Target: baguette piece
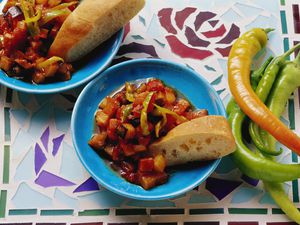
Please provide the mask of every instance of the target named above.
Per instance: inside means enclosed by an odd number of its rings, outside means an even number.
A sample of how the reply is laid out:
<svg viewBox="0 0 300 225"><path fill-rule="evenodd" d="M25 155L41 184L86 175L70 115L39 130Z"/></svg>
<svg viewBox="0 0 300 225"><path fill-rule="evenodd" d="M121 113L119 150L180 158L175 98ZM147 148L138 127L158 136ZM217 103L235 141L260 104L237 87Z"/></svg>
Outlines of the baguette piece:
<svg viewBox="0 0 300 225"><path fill-rule="evenodd" d="M169 131L167 135L163 137L149 146L150 155L154 156L158 154L162 154L165 157L167 166L183 164L194 161L203 161L216 159L232 153L235 149L235 140L232 134L231 129L225 117L211 115L213 116L206 116L194 119L190 121L181 124Z"/></svg>
<svg viewBox="0 0 300 225"><path fill-rule="evenodd" d="M64 22L49 50L49 55L62 57L65 61L70 62L77 60L91 51L100 44L107 40L133 18L143 7L145 3L145 0L83 0L78 6L67 18Z"/></svg>

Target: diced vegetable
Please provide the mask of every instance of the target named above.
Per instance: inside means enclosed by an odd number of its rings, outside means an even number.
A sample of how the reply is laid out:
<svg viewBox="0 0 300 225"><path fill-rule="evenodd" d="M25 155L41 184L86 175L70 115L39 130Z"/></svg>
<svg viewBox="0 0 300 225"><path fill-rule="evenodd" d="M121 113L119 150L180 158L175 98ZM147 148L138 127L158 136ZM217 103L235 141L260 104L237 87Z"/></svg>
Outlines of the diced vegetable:
<svg viewBox="0 0 300 225"><path fill-rule="evenodd" d="M126 133L125 138L127 140L133 139L135 136L135 128L129 123L123 123L123 127L126 129Z"/></svg>
<svg viewBox="0 0 300 225"><path fill-rule="evenodd" d="M105 98L107 99L107 103L105 107L103 109L104 112L111 117L114 115L117 110L119 106L118 102L114 99L110 97Z"/></svg>
<svg viewBox="0 0 300 225"><path fill-rule="evenodd" d="M157 154L154 158L154 171L159 172L164 172L166 165L166 161L164 156L160 154L158 156Z"/></svg>
<svg viewBox="0 0 300 225"><path fill-rule="evenodd" d="M144 158L140 159L139 163L138 170L142 172L151 172L153 170L154 166L154 161L152 157L148 157L150 158Z"/></svg>
<svg viewBox="0 0 300 225"><path fill-rule="evenodd" d="M101 133L93 135L94 136L90 139L89 144L93 149L98 150L102 148L103 146L104 148L106 137L107 137L107 133L105 132L101 132Z"/></svg>
<svg viewBox="0 0 300 225"><path fill-rule="evenodd" d="M99 126L104 128L105 127L108 125L109 117L106 113L101 110L98 110L96 113L95 118L96 124Z"/></svg>

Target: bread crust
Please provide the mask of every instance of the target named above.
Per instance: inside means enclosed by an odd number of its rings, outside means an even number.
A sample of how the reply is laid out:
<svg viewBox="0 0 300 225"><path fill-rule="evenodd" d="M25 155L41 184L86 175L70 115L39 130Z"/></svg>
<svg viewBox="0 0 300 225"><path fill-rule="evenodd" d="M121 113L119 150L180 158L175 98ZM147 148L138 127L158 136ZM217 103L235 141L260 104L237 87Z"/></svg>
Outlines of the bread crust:
<svg viewBox="0 0 300 225"><path fill-rule="evenodd" d="M234 138L232 134L231 129L225 117L221 116L205 116L181 124L171 130L168 134L152 144L149 147L150 154L154 156L158 154L164 155L168 166L183 164L194 161L205 161L220 158L233 152L236 147Z"/></svg>
<svg viewBox="0 0 300 225"><path fill-rule="evenodd" d="M81 4L69 15L63 24L49 50L49 56L61 56L65 61L70 62L77 60L111 37L115 33L120 29L142 9L145 3L145 0L83 0Z"/></svg>

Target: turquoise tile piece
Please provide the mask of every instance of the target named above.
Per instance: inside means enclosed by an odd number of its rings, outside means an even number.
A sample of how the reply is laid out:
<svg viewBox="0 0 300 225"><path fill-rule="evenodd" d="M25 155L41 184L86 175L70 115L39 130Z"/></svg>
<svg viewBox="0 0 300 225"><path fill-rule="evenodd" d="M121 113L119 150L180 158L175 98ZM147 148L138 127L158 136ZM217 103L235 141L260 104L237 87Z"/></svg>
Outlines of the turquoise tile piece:
<svg viewBox="0 0 300 225"><path fill-rule="evenodd" d="M55 123L57 130L61 131L65 133L70 129L70 124L71 116L72 112L65 111L65 110L61 108L55 107L54 110L54 117Z"/></svg>
<svg viewBox="0 0 300 225"><path fill-rule="evenodd" d="M48 104L44 104L39 110L34 113L31 119L30 126L28 132L32 137L36 138L36 139L40 137L43 132L48 125L50 121L50 118L52 118L53 112L53 103L49 102Z"/></svg>
<svg viewBox="0 0 300 225"><path fill-rule="evenodd" d="M34 153L33 148L30 148L29 150L19 164L16 169L16 171L14 175L14 179L16 182L21 181L32 180L36 177L33 176L35 175L34 168Z"/></svg>
<svg viewBox="0 0 300 225"><path fill-rule="evenodd" d="M248 18L248 17L252 17L261 13L264 10L261 8L255 7L242 3L239 2L235 4L235 6L244 16Z"/></svg>
<svg viewBox="0 0 300 225"><path fill-rule="evenodd" d="M52 205L52 199L49 197L31 188L27 183L23 182L19 186L11 201L14 205L15 209L34 208L40 208L51 207Z"/></svg>
<svg viewBox="0 0 300 225"><path fill-rule="evenodd" d="M10 110L11 114L14 118L19 124L22 127L27 120L28 120L29 116L29 112L25 109L12 109Z"/></svg>
<svg viewBox="0 0 300 225"><path fill-rule="evenodd" d="M216 202L216 200L212 195L196 194L192 194L188 202L189 204L204 203L209 203Z"/></svg>
<svg viewBox="0 0 300 225"><path fill-rule="evenodd" d="M79 201L75 198L73 198L66 194L64 192L57 188L55 191L54 196L54 200L59 202L65 206L73 209L79 209Z"/></svg>
<svg viewBox="0 0 300 225"><path fill-rule="evenodd" d="M107 190L103 190L97 192L81 196L78 197L80 203L85 204L92 204L90 203L101 205L99 206L107 208L112 207L120 207L122 204L126 199L126 198L116 194Z"/></svg>
<svg viewBox="0 0 300 225"><path fill-rule="evenodd" d="M26 132L23 128L20 128L11 146L12 158L12 159L16 159L27 152L33 145L34 143L34 141L31 135Z"/></svg>
<svg viewBox="0 0 300 225"><path fill-rule="evenodd" d="M63 148L59 151L62 151L62 159L60 169L60 176L72 182L79 182L83 180L84 180L85 176L84 175L84 171L83 167L78 158L73 147L69 145L65 142L63 142L60 148Z"/></svg>
<svg viewBox="0 0 300 225"><path fill-rule="evenodd" d="M237 21L242 19L242 16L240 15L235 11L231 8L229 8L222 16L221 14L221 19L227 22L231 23L235 23Z"/></svg>
<svg viewBox="0 0 300 225"><path fill-rule="evenodd" d="M159 207L175 207L175 203L167 200L155 201L143 201L137 200L131 199L133 200L129 200L126 205L128 206L141 207L150 207L154 208Z"/></svg>
<svg viewBox="0 0 300 225"><path fill-rule="evenodd" d="M245 203L250 201L262 193L262 190L255 188L256 187L250 188L246 187L242 187L237 190L237 191L233 193L233 197L232 198L231 203Z"/></svg>

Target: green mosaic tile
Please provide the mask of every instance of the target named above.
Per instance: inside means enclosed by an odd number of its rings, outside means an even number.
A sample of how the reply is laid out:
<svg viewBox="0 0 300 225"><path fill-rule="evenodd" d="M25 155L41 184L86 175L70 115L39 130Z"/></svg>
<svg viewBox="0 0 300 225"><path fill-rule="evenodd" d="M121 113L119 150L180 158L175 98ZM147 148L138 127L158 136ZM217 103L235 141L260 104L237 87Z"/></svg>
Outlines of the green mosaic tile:
<svg viewBox="0 0 300 225"><path fill-rule="evenodd" d="M203 208L199 209L190 209L189 213L191 214L189 215L204 214L224 214L224 209L222 208L210 208L204 209L206 208Z"/></svg>
<svg viewBox="0 0 300 225"><path fill-rule="evenodd" d="M73 215L74 211L75 210L41 210L40 215L43 216L58 216L69 215Z"/></svg>
<svg viewBox="0 0 300 225"><path fill-rule="evenodd" d="M288 38L284 38L283 41L284 52L288 51L289 49L289 39ZM287 59L290 59L290 56L288 56Z"/></svg>
<svg viewBox="0 0 300 225"><path fill-rule="evenodd" d="M147 215L146 209L136 208L132 208L128 209L116 209L116 214L117 216L126 215Z"/></svg>
<svg viewBox="0 0 300 225"><path fill-rule="evenodd" d="M10 146L6 146L8 145L4 146L4 150L3 167L3 181L2 179L3 184L8 184L9 182L9 172L10 156Z"/></svg>
<svg viewBox="0 0 300 225"><path fill-rule="evenodd" d="M280 11L281 18L282 32L283 34L287 34L288 32L286 20L286 15L285 11Z"/></svg>
<svg viewBox="0 0 300 225"><path fill-rule="evenodd" d="M0 218L4 218L5 216L6 207L7 195L7 191L5 190L1 190L0 197Z"/></svg>
<svg viewBox="0 0 300 225"><path fill-rule="evenodd" d="M284 214L284 213L281 209L277 208L272 208L272 214Z"/></svg>
<svg viewBox="0 0 300 225"><path fill-rule="evenodd" d="M293 197L293 202L299 202L299 189L298 180L293 180L292 183Z"/></svg>
<svg viewBox="0 0 300 225"><path fill-rule="evenodd" d="M180 208L178 209L152 209L150 212L151 215L169 215L180 214L184 214L184 209Z"/></svg>
<svg viewBox="0 0 300 225"><path fill-rule="evenodd" d="M32 215L36 215L37 213L37 209L10 209L8 213L8 215L12 216L16 216L23 215L21 216Z"/></svg>
<svg viewBox="0 0 300 225"><path fill-rule="evenodd" d="M13 94L12 89L8 88L7 87L6 96L6 101L7 103L11 103L12 101L12 92Z"/></svg>
<svg viewBox="0 0 300 225"><path fill-rule="evenodd" d="M81 211L77 214L80 216L93 216L104 215L108 215L109 213L109 209L95 209L91 210L87 210Z"/></svg>
<svg viewBox="0 0 300 225"><path fill-rule="evenodd" d="M285 4L285 0L280 0L280 3L283 7Z"/></svg>
<svg viewBox="0 0 300 225"><path fill-rule="evenodd" d="M230 208L228 210L230 215L231 214L266 214L268 213L268 209L266 208Z"/></svg>
<svg viewBox="0 0 300 225"><path fill-rule="evenodd" d="M289 99L288 102L288 115L290 123L290 129L294 130L295 128L295 114L294 101L293 99Z"/></svg>
<svg viewBox="0 0 300 225"><path fill-rule="evenodd" d="M10 141L11 132L10 123L10 115L9 108L5 107L4 110L4 116L5 132L5 141Z"/></svg>

